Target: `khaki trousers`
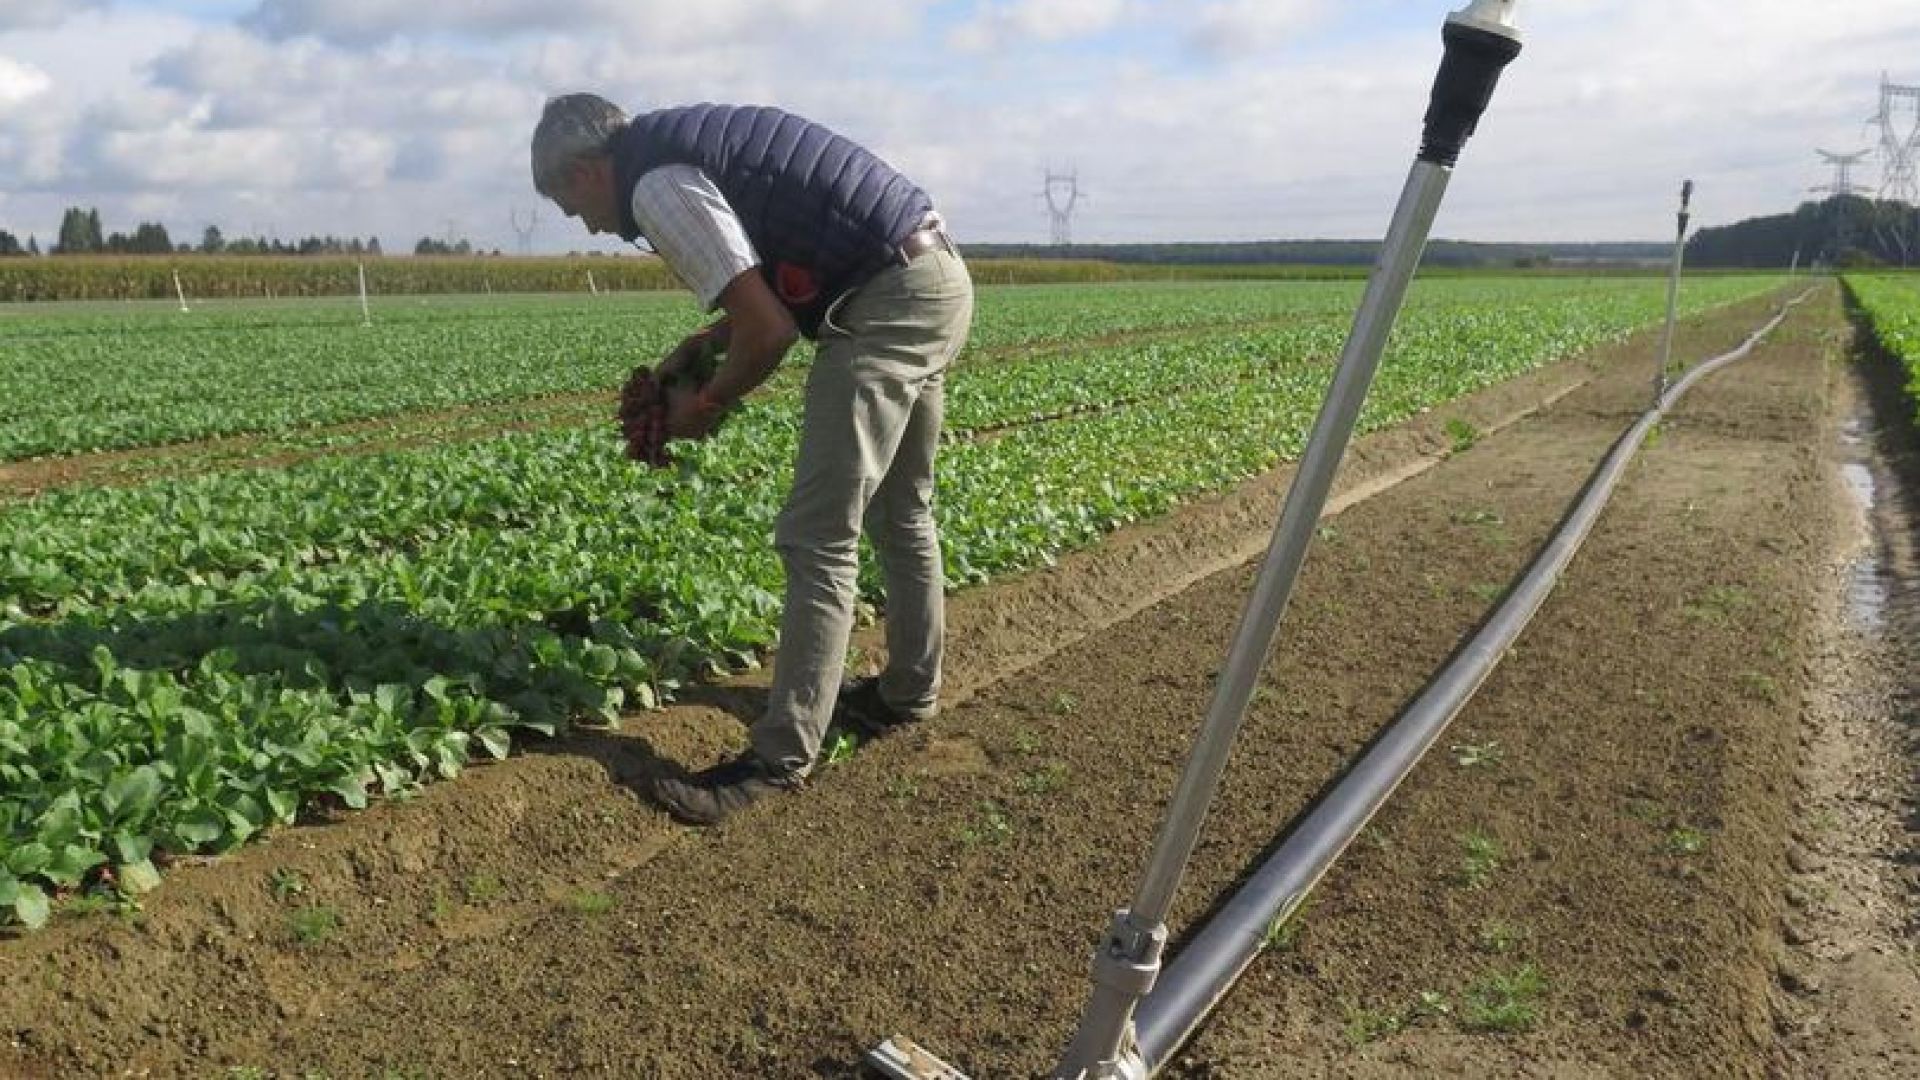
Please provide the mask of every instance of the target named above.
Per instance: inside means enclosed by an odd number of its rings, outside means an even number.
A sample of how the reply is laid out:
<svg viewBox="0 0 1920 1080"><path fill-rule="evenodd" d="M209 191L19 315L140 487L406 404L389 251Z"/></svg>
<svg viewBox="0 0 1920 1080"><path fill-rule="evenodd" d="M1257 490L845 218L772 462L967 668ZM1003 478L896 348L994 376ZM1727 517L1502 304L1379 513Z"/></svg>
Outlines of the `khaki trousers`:
<svg viewBox="0 0 1920 1080"><path fill-rule="evenodd" d="M777 772L801 776L811 769L831 719L854 621L859 536L864 528L881 565L886 596L887 663L880 684L882 699L899 710L931 710L940 688L944 628L943 575L939 539L932 512L935 459L942 426L945 371L966 340L973 313L973 286L959 256L938 248L878 274L836 306L822 326L805 394L803 423L792 489L776 523L775 541L786 571L785 602L770 699L750 738L755 755Z"/></svg>

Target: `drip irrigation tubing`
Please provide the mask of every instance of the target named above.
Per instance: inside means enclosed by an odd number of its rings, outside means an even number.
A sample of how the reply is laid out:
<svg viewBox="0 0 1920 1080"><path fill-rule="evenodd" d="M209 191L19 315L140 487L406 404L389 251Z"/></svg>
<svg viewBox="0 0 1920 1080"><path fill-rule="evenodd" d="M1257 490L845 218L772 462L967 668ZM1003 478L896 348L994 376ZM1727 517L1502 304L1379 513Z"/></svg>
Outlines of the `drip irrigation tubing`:
<svg viewBox="0 0 1920 1080"><path fill-rule="evenodd" d="M1293 914L1326 872L1422 758L1497 665L1539 609L1594 526L1618 482L1654 424L1700 379L1747 355L1816 290L1809 289L1793 299L1734 350L1700 363L1671 387L1613 444L1554 533L1493 613L1337 782L1309 808L1265 861L1166 967L1135 1013L1137 1047L1150 1072L1158 1072L1195 1031L1262 950L1270 928Z"/></svg>

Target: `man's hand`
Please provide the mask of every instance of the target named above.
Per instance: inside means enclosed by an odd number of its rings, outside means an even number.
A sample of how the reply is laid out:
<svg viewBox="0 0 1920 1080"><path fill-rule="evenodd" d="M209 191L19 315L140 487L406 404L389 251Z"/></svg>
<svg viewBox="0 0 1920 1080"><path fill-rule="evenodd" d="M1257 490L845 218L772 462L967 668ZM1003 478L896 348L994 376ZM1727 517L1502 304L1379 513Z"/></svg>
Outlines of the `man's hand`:
<svg viewBox="0 0 1920 1080"><path fill-rule="evenodd" d="M665 445L670 438L699 439L712 433L732 405L766 380L799 335L791 316L756 270L745 270L728 283L719 300L727 316L676 344L655 371L638 370L621 397L620 422L629 457L661 467L672 461Z"/></svg>
<svg viewBox="0 0 1920 1080"><path fill-rule="evenodd" d="M717 427L724 414L689 376L663 382L657 372L643 366L636 369L622 390L617 417L628 457L660 468L671 463L666 444L670 438L703 439Z"/></svg>
<svg viewBox="0 0 1920 1080"><path fill-rule="evenodd" d="M666 432L672 438L693 439L704 438L715 429L723 410L703 404L698 391L685 383L671 385L667 391Z"/></svg>
<svg viewBox="0 0 1920 1080"><path fill-rule="evenodd" d="M666 355L656 369L656 376L663 384L672 382L695 368L697 361L707 346L709 335L703 330L687 337Z"/></svg>

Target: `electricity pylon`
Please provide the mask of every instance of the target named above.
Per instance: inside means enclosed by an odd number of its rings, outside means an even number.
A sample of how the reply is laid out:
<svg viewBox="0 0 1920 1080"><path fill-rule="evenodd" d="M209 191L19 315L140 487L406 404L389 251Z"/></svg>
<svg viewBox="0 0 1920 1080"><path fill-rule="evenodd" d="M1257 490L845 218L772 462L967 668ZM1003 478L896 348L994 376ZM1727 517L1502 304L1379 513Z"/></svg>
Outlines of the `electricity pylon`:
<svg viewBox="0 0 1920 1080"><path fill-rule="evenodd" d="M525 212L524 221L520 207L510 207L510 224L518 239L518 254L523 255L531 255L533 235L539 223L537 208L530 208Z"/></svg>
<svg viewBox="0 0 1920 1080"><path fill-rule="evenodd" d="M1810 191L1846 195L1861 194L1870 189L1854 183L1852 179L1852 170L1855 165L1872 155L1872 151L1865 150L1847 154L1838 154L1823 150L1815 150L1825 163L1832 165L1835 171L1832 183L1812 187Z"/></svg>
<svg viewBox="0 0 1920 1080"><path fill-rule="evenodd" d="M1071 245L1070 216L1078 201L1086 195L1078 187L1076 171L1057 175L1050 170L1046 173L1044 192L1051 220L1051 244L1059 248Z"/></svg>
<svg viewBox="0 0 1920 1080"><path fill-rule="evenodd" d="M1916 177L1916 156L1920 156L1920 86L1895 85L1883 71L1879 110L1866 122L1879 125L1881 140L1879 151L1883 168L1883 180L1878 192L1879 198L1914 203L1920 200L1920 184ZM1911 118L1903 124L1902 111L1911 113ZM1909 107L1903 111L1901 104L1906 103Z"/></svg>

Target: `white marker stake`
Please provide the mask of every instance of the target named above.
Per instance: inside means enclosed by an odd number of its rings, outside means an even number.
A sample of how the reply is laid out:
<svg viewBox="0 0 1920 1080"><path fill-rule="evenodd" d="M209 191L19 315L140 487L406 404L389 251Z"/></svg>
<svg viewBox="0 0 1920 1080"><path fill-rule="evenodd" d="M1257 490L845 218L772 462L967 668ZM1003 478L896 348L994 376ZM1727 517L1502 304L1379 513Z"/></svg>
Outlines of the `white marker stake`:
<svg viewBox="0 0 1920 1080"><path fill-rule="evenodd" d="M176 287L176 291L179 301L179 310L184 313L190 311L184 296L184 291L177 270L172 271L173 281Z"/></svg>
<svg viewBox="0 0 1920 1080"><path fill-rule="evenodd" d="M363 314L363 325L370 326L371 322L367 291L366 277L363 263L358 263L359 296Z"/></svg>
<svg viewBox="0 0 1920 1080"><path fill-rule="evenodd" d="M586 274L591 293L596 296L600 294L593 277L591 270L589 269Z"/></svg>

